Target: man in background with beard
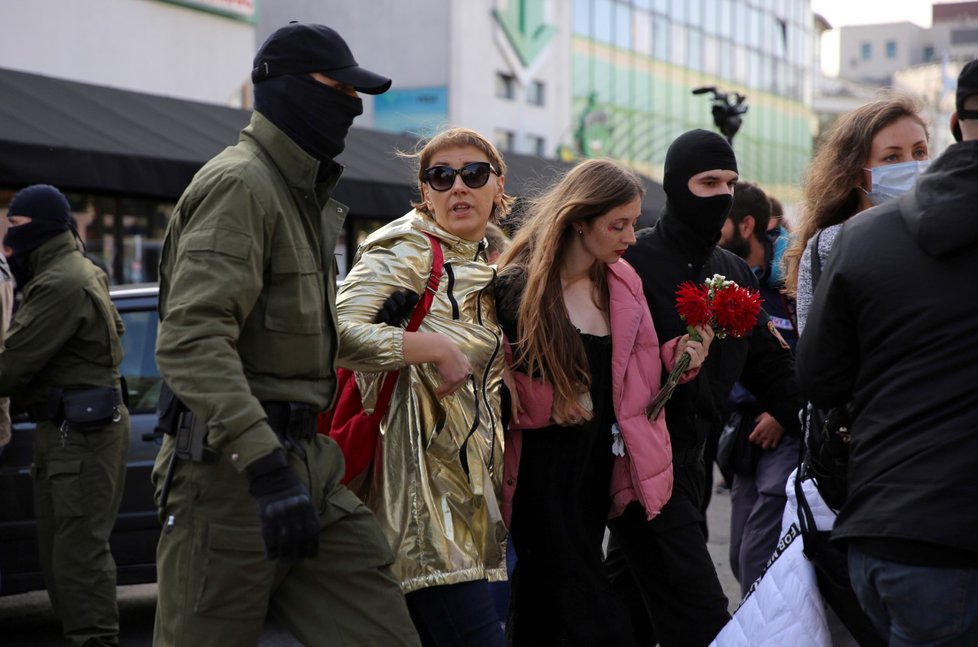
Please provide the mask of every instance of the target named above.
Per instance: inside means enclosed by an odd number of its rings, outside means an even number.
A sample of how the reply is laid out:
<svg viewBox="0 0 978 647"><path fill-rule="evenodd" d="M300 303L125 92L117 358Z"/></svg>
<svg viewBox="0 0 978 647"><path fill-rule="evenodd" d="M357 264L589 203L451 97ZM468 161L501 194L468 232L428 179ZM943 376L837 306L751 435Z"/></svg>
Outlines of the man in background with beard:
<svg viewBox="0 0 978 647"><path fill-rule="evenodd" d="M768 315L762 311L752 332L742 338L715 339L709 357L695 379L678 387L665 408L673 449L674 484L672 497L657 517L649 521L641 507L633 503L622 516L609 522L612 538L607 567L623 600L629 601L632 621L640 644L694 647L709 644L729 618L728 605L707 547L700 506L706 469L703 458L706 439L723 427L727 395L739 378L783 427L797 433L799 400L794 385L792 356L786 344L770 329ZM662 217L653 228L641 231L625 256L643 279L644 290L659 338L669 339L686 333L686 326L675 309L676 290L685 280L700 284L718 272L741 286L757 290L757 280L743 260L717 246L721 229L730 210L738 171L733 149L721 135L703 130L692 130L675 139L666 155L663 186L668 200ZM623 554L646 556L625 563ZM617 545L632 545L633 550L621 551ZM634 603L642 599L644 608Z"/></svg>
<svg viewBox="0 0 978 647"><path fill-rule="evenodd" d="M333 160L342 151L349 127L363 109L358 92L381 94L392 81L358 66L344 40L329 27L294 23L275 31L257 52L253 70L255 111L237 143L204 165L180 199L168 227L160 267L160 320L156 360L172 394L161 398L161 424L167 432L154 469L156 494L164 524L158 547L159 598L154 633L154 645L256 645L269 612L305 645L420 645L398 584L390 570L393 554L373 514L340 482L345 463L336 442L316 433L316 415L334 401L337 340L334 249L347 209L330 198L343 168Z"/></svg>
<svg viewBox="0 0 978 647"><path fill-rule="evenodd" d="M769 413L760 408L756 398L741 382L737 382L730 395L730 417L726 423L735 435L732 454L738 458L732 461L730 548L730 566L744 596L763 571L780 538L782 517L786 501L785 484L799 457L799 437L785 434L784 427ZM793 303L781 292L782 284L773 276L774 242L768 229L772 206L767 195L755 184L738 182L735 186L732 208L721 230L720 246L745 260L759 282L763 306L777 335L786 341L793 350L798 339L792 315Z"/></svg>

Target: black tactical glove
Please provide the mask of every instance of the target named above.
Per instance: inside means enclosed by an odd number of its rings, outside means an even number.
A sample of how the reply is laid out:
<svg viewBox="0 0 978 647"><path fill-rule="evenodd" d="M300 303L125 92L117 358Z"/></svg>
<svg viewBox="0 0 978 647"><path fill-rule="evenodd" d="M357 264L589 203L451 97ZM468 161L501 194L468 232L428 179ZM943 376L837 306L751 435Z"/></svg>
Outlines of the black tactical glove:
<svg viewBox="0 0 978 647"><path fill-rule="evenodd" d="M289 467L284 453L280 448L253 462L247 470L250 481L249 492L257 501L257 509L262 525L262 533L266 549L266 555L269 560L297 561L307 557L316 557L319 547L319 519L308 489L301 483L293 470Z"/></svg>
<svg viewBox="0 0 978 647"><path fill-rule="evenodd" d="M376 314L374 323L381 323L397 327L400 327L404 319L408 317L414 309L419 300L419 296L412 291L405 289L401 289L396 291L389 296Z"/></svg>

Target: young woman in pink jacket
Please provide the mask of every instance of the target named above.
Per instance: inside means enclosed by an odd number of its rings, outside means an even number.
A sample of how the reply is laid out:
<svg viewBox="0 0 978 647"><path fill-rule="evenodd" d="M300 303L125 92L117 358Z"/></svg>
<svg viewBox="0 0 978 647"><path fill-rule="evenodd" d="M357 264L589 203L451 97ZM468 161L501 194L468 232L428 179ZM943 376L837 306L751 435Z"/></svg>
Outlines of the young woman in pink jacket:
<svg viewBox="0 0 978 647"><path fill-rule="evenodd" d="M684 350L693 357L687 379L691 379L705 358L714 333L702 329L703 342L693 342L686 335L660 346L638 276L621 257L635 240L634 231L644 191L638 175L611 160L588 160L575 167L553 188L533 204L515 240L501 260L496 286L497 316L510 342L513 371L508 382L514 394L514 409L506 439L503 512L509 523L517 555L507 631L513 644L632 645L632 635L627 616L611 588L603 566L602 544L607 517L621 514L628 502L639 501L651 519L670 497L672 483L671 448L664 417L649 422L644 410L660 387L663 368L669 369Z"/></svg>

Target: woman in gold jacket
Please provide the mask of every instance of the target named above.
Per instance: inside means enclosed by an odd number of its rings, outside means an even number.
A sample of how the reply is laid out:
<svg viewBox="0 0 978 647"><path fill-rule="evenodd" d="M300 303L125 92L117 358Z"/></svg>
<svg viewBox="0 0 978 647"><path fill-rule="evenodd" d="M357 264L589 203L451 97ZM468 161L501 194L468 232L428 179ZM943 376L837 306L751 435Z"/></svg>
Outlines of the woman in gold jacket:
<svg viewBox="0 0 978 647"><path fill-rule="evenodd" d="M456 128L437 134L417 153L421 199L411 212L374 232L359 249L353 269L340 288L337 303L340 332L339 363L356 371L365 409L371 410L380 381L376 372L402 369L381 430L381 452L360 493L377 516L395 553L394 572L400 577L412 617L425 645L456 646L506 645L489 593L488 582L505 579L505 531L500 510L503 451L499 396L504 364L502 345L491 290L496 271L485 263L485 224L506 214L513 199L504 193L505 165L494 145L474 131ZM432 244L425 232L437 238L445 255L442 277L430 309L417 332L375 322L375 316L393 293L405 290L419 296L427 285L433 262Z"/></svg>

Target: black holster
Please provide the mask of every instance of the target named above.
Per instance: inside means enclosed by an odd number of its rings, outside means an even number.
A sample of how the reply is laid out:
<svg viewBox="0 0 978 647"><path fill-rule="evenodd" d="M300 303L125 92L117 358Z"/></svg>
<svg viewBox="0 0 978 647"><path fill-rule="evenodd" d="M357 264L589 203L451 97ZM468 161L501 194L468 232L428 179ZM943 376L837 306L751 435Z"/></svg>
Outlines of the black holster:
<svg viewBox="0 0 978 647"><path fill-rule="evenodd" d="M28 406L28 412L33 422L52 421L59 425L67 424L73 429L84 431L98 429L119 420L121 415L120 408L123 404L123 396L119 389L112 387L93 387L70 389L59 387L49 388L47 402Z"/></svg>
<svg viewBox="0 0 978 647"><path fill-rule="evenodd" d="M206 422L195 415L173 392L164 381L158 402L158 431L175 437L175 455L181 460L186 460L194 462L213 462L217 457L217 452L206 444L207 430Z"/></svg>
<svg viewBox="0 0 978 647"><path fill-rule="evenodd" d="M286 451L291 451L304 459L306 454L304 444L314 438L317 430L317 411L314 406L303 403L284 401L261 401L262 405L268 418L268 424L276 434Z"/></svg>

